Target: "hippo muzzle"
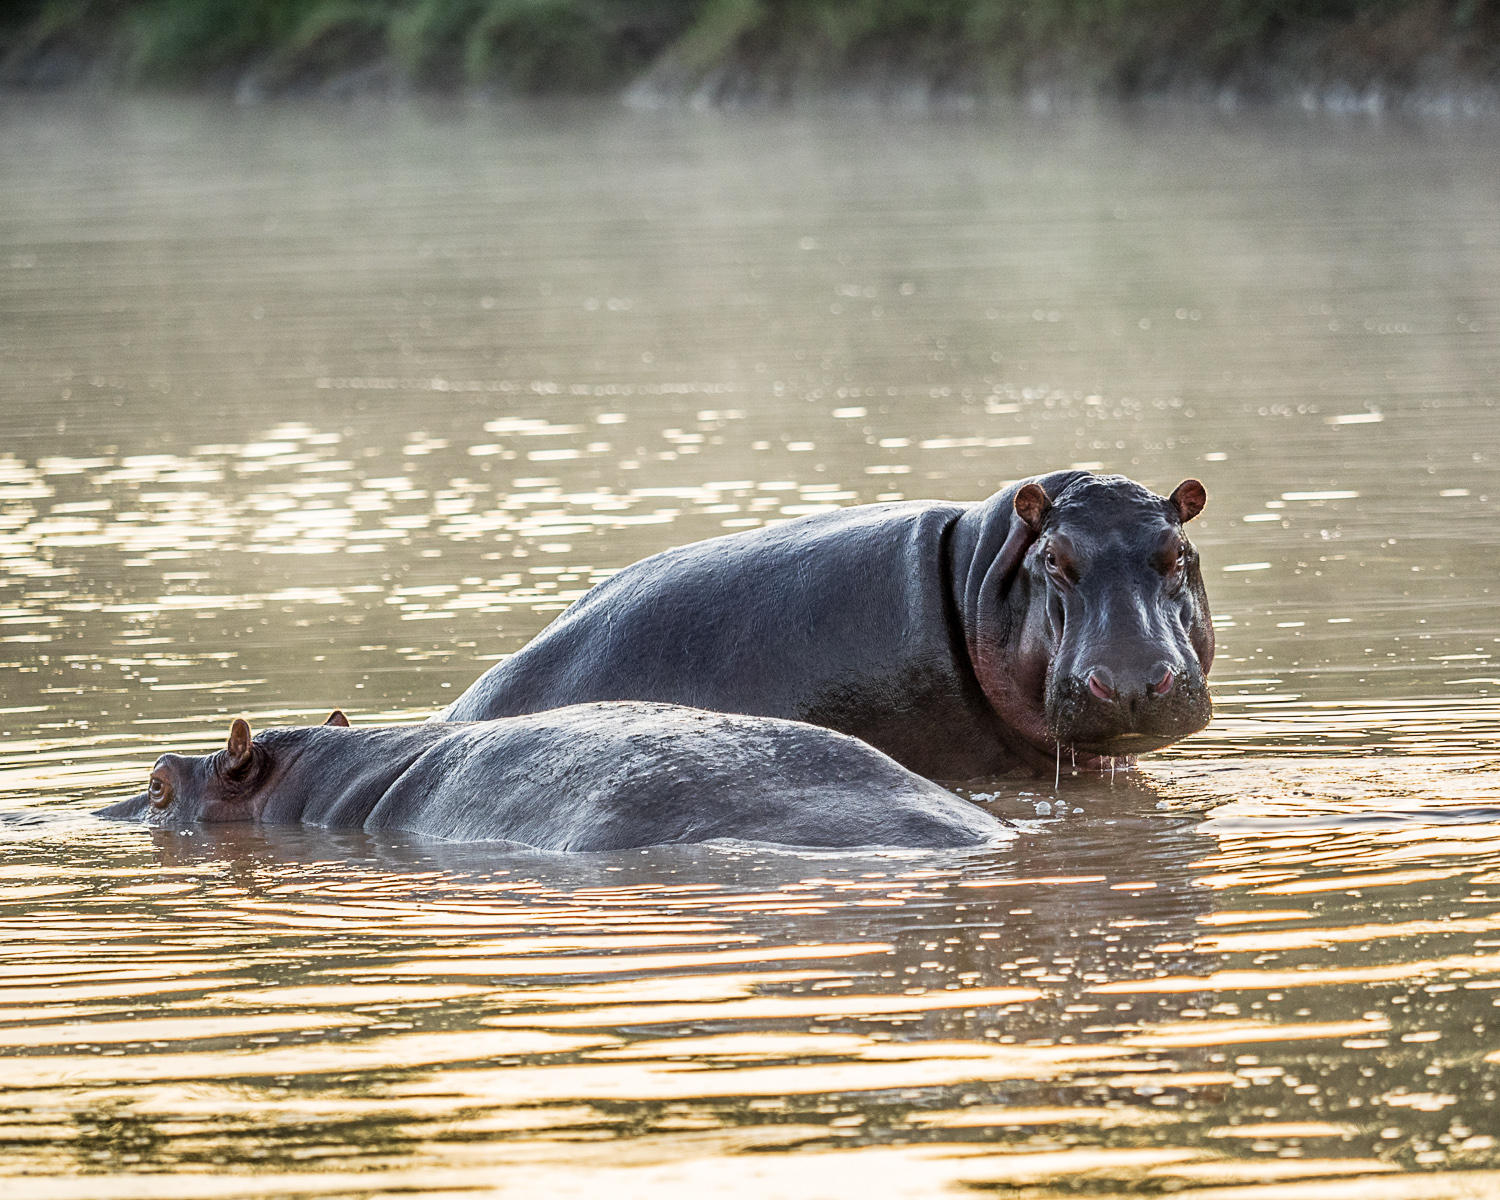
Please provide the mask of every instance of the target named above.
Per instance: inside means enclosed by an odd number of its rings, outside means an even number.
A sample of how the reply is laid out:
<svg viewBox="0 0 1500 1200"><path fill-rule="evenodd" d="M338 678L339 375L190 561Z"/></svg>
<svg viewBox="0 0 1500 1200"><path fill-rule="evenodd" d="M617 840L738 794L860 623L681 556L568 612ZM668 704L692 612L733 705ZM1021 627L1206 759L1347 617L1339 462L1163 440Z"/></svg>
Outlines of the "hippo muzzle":
<svg viewBox="0 0 1500 1200"><path fill-rule="evenodd" d="M1096 570L1068 586L1049 588L1049 633L1055 639L1045 696L1046 722L1059 746L1092 755L1119 757L1157 750L1205 727L1212 715L1204 669L1190 635L1197 605L1187 570L1191 550L1178 562L1162 563L1152 554L1111 555L1108 570ZM1174 549L1188 547L1181 538Z"/></svg>
<svg viewBox="0 0 1500 1200"><path fill-rule="evenodd" d="M1049 680L1046 698L1047 723L1058 745L1078 752L1107 757L1131 756L1158 750L1206 727L1213 713L1206 680L1195 661L1162 658L1146 671L1125 671L1097 663L1078 670L1054 673Z"/></svg>

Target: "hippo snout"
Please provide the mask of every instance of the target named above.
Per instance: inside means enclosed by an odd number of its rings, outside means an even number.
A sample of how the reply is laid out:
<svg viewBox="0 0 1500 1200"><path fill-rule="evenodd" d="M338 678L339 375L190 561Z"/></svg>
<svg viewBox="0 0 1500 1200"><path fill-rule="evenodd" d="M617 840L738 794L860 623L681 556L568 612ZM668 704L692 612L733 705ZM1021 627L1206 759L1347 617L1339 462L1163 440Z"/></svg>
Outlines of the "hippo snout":
<svg viewBox="0 0 1500 1200"><path fill-rule="evenodd" d="M1060 745L1084 752L1109 756L1133 755L1159 749L1205 727L1212 713L1206 683L1200 671L1179 660L1161 659L1144 668L1131 669L1095 664L1052 679L1047 706L1050 723Z"/></svg>
<svg viewBox="0 0 1500 1200"><path fill-rule="evenodd" d="M1093 666L1081 673L1087 682L1087 689L1091 696L1099 702L1108 705L1119 704L1129 706L1150 702L1169 696L1176 688L1178 681L1184 676L1184 669L1180 663L1162 661L1129 680L1123 689L1118 683L1114 672L1104 665Z"/></svg>

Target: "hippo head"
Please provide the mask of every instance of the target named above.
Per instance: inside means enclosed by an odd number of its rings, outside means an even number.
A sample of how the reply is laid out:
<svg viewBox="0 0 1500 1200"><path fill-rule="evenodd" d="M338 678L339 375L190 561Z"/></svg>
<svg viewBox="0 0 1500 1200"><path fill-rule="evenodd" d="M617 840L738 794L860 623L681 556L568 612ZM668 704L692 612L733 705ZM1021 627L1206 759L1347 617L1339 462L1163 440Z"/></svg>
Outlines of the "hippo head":
<svg viewBox="0 0 1500 1200"><path fill-rule="evenodd" d="M1198 556L1182 527L1202 510L1206 497L1202 483L1189 479L1166 499L1123 477L1083 475L1043 482L1064 484L1053 496L1037 481L1026 482L1013 493L1014 514L1002 556L1010 559L999 642L987 637L975 663L980 682L1000 716L1046 756L1069 751L1090 764L1159 749L1203 728L1212 716L1206 678L1214 652L1214 636Z"/></svg>
<svg viewBox="0 0 1500 1200"><path fill-rule="evenodd" d="M276 773L276 756L268 745L253 740L249 724L243 719L233 720L225 747L214 754L199 756L164 754L155 762L145 793L99 811L99 816L143 820L158 826L176 828L205 823L245 822L259 820L268 790L266 786ZM348 727L348 721L342 712L336 709L324 724Z"/></svg>

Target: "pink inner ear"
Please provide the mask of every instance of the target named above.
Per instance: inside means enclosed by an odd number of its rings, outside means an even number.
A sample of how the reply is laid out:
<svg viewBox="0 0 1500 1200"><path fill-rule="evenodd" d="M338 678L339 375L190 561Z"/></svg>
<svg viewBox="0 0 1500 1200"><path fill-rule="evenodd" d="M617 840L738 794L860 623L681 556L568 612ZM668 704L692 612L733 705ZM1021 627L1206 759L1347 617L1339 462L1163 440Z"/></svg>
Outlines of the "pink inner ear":
<svg viewBox="0 0 1500 1200"><path fill-rule="evenodd" d="M1044 517L1050 506L1050 501L1041 487L1035 483L1025 485L1018 491L1014 501L1014 509L1023 522L1034 532L1039 532Z"/></svg>
<svg viewBox="0 0 1500 1200"><path fill-rule="evenodd" d="M1180 522L1186 523L1198 515L1206 505L1206 491L1201 482L1195 479L1188 479L1179 484L1170 497L1170 501L1178 511Z"/></svg>
<svg viewBox="0 0 1500 1200"><path fill-rule="evenodd" d="M248 756L250 752L252 736L248 723L242 719L236 719L232 724L226 747L227 752L235 759L242 759Z"/></svg>

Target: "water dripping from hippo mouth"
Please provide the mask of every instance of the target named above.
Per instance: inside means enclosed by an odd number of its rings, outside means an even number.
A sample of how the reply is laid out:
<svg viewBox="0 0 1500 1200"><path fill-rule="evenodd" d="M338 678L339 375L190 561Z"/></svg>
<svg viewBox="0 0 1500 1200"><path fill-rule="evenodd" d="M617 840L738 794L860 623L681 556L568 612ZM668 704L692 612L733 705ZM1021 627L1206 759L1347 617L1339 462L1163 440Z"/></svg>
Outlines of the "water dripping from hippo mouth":
<svg viewBox="0 0 1500 1200"><path fill-rule="evenodd" d="M1123 760L1158 751L1175 744L1202 726L1196 725L1185 726L1183 730L1157 731L1127 729L1116 734L1087 729L1069 729L1061 721L1052 726L1051 738L1071 760L1076 768L1095 771L1108 768L1110 759L1121 760L1119 766L1124 767Z"/></svg>
<svg viewBox="0 0 1500 1200"><path fill-rule="evenodd" d="M1129 772L1138 765L1137 757L1134 753L1110 755L1086 751L1080 755L1077 745L1067 744L1067 751L1070 767L1070 777L1076 777L1086 772L1102 776L1107 774L1113 783L1117 772ZM1064 739L1059 735L1055 740L1055 766L1054 791L1060 789L1064 744ZM1125 735L1132 737L1140 735Z"/></svg>

